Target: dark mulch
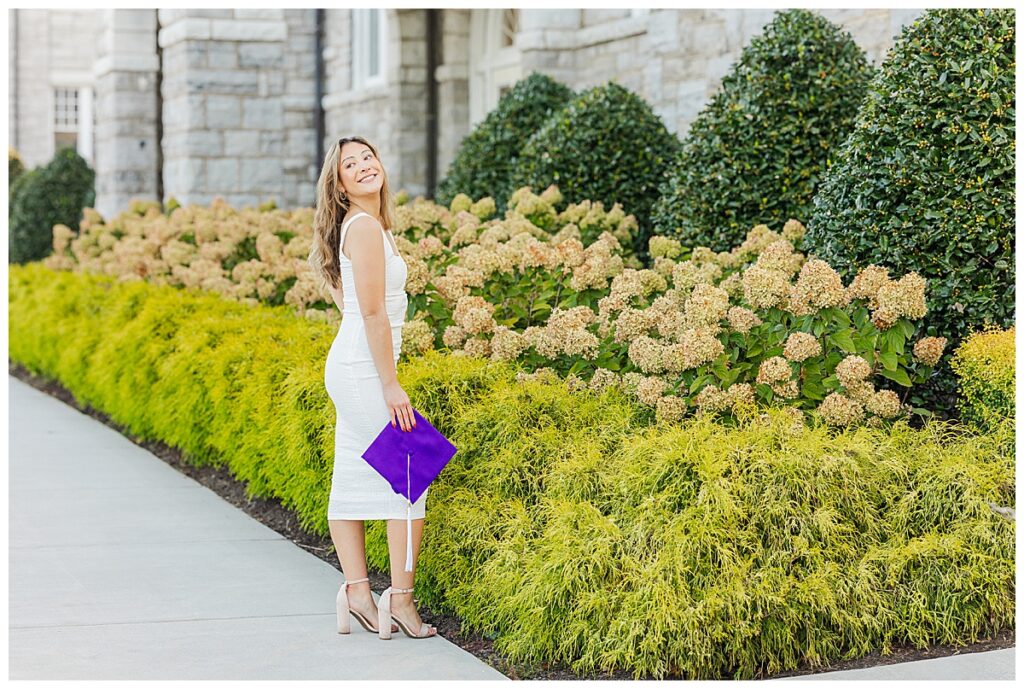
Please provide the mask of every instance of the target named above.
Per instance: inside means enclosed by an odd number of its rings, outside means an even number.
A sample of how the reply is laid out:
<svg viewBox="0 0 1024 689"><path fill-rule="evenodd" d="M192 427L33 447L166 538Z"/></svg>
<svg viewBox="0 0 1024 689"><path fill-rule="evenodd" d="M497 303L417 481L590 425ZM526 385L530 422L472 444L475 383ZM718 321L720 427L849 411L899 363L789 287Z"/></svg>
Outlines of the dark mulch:
<svg viewBox="0 0 1024 689"><path fill-rule="evenodd" d="M252 517L341 571L331 540L311 534L300 527L295 516L274 499L248 498L244 485L233 477L227 467L195 466L185 461L180 450L158 442L136 438L102 412L80 404L69 391L57 382L34 375L23 367L9 360L9 374L60 400L119 432L133 442L208 488ZM631 673L624 671L585 675L573 672L561 664L526 665L513 663L494 649L492 640L482 635L462 632L460 618L450 613L432 610L420 603L420 613L423 620L437 627L440 635L472 654L512 679L572 680L591 679L634 680ZM1014 630L1006 628L992 638L964 646L936 646L920 649L909 646L894 647L891 653L883 657L877 651L860 658L817 668L806 667L773 675L777 678L886 665L902 662L1008 648L1015 646ZM391 583L389 573L369 570L371 587L379 593Z"/></svg>

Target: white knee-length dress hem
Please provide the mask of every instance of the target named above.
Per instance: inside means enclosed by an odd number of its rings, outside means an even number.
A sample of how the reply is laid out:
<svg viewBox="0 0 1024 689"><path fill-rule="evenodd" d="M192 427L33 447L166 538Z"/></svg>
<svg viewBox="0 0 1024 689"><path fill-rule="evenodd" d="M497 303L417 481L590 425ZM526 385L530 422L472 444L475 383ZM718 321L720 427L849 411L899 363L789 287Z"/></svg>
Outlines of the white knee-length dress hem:
<svg viewBox="0 0 1024 689"><path fill-rule="evenodd" d="M360 456L391 419L383 394L383 387L369 347L365 326L358 304L351 262L340 250L350 223L364 213L357 213L345 222L339 240L339 257L344 300L341 325L325 361L325 385L337 412L333 471L327 514L327 519L406 519L408 501L393 491L389 483ZM408 301L405 289L407 265L385 237L386 309L391 328L394 359L397 365L401 349L402 333ZM424 518L427 491L411 507L411 518Z"/></svg>

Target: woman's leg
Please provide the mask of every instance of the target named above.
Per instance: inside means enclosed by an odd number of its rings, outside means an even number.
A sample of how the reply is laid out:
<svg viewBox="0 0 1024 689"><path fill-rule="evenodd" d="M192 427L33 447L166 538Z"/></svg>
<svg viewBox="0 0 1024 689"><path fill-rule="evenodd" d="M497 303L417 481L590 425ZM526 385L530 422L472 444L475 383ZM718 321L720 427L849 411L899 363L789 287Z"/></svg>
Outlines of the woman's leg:
<svg viewBox="0 0 1024 689"><path fill-rule="evenodd" d="M365 556L365 532L363 520L328 520L330 534L346 581L367 578L367 566ZM373 600L369 582L363 582L349 586L348 595L350 607L367 615L372 620L376 620L376 606Z"/></svg>
<svg viewBox="0 0 1024 689"><path fill-rule="evenodd" d="M407 525L405 519L387 520L387 532L392 586L399 588L412 588L417 564L424 527L424 518L412 520L413 572L405 572L406 553ZM410 626L414 632L418 630L422 621L414 605L412 593L392 593L391 602L391 609L394 614Z"/></svg>

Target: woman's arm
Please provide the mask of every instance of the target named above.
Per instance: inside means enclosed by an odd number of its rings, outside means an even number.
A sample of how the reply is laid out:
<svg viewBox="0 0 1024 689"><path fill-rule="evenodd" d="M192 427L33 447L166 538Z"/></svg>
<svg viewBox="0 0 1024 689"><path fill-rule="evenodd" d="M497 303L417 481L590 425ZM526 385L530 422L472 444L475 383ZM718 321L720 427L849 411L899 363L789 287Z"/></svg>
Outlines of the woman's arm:
<svg viewBox="0 0 1024 689"><path fill-rule="evenodd" d="M346 246L351 259L357 300L364 322L369 346L383 386L397 381L390 322L387 313L385 303L385 292L386 288L384 242L383 231L378 221L368 216L362 216L351 223L346 238Z"/></svg>

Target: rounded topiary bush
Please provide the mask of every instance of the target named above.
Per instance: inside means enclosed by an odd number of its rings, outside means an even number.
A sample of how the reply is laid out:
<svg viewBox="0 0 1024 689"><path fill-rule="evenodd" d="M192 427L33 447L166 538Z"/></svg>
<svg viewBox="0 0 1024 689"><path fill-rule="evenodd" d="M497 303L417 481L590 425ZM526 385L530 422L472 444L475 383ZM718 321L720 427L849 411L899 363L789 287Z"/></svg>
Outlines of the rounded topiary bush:
<svg viewBox="0 0 1024 689"><path fill-rule="evenodd" d="M24 263L45 257L52 249L52 229L55 224L62 224L77 230L84 208L93 205L95 198L94 183L95 173L75 150L63 147L46 166L25 173L14 188L10 215L9 262Z"/></svg>
<svg viewBox="0 0 1024 689"><path fill-rule="evenodd" d="M842 148L815 198L804 246L848 277L873 263L900 275L914 270L927 280L927 334L949 338L953 350L966 335L988 323L1005 326L1014 323L1014 126L1014 12L1010 9L944 9L928 11L901 33L872 83L852 134ZM951 409L956 382L947 362L941 362L930 382L919 391L923 399L938 408Z"/></svg>
<svg viewBox="0 0 1024 689"><path fill-rule="evenodd" d="M679 142L645 101L617 83L610 83L586 91L555 115L529 139L518 160L512 176L512 188L530 186L538 192L556 183L566 202L600 201L609 209L618 201L626 212L635 216L639 226L634 242L634 251L641 260L646 260L650 230L649 214L665 171L679 149Z"/></svg>
<svg viewBox="0 0 1024 689"><path fill-rule="evenodd" d="M525 143L553 113L563 108L573 95L571 89L547 76L534 72L514 85L512 89L501 98L496 108L463 140L446 176L440 183L435 194L435 202L447 206L457 194L463 193L474 199L490 196L495 199L499 214L503 213L508 198L514 190L509 180L511 170Z"/></svg>
<svg viewBox="0 0 1024 689"><path fill-rule="evenodd" d="M806 218L814 194L834 152L850 132L873 70L850 35L814 12L799 9L777 13L761 35L751 40L717 93L692 124L652 214L656 234L677 238L687 246L706 246L721 252L741 243L749 228L759 224L780 225L790 218Z"/></svg>

